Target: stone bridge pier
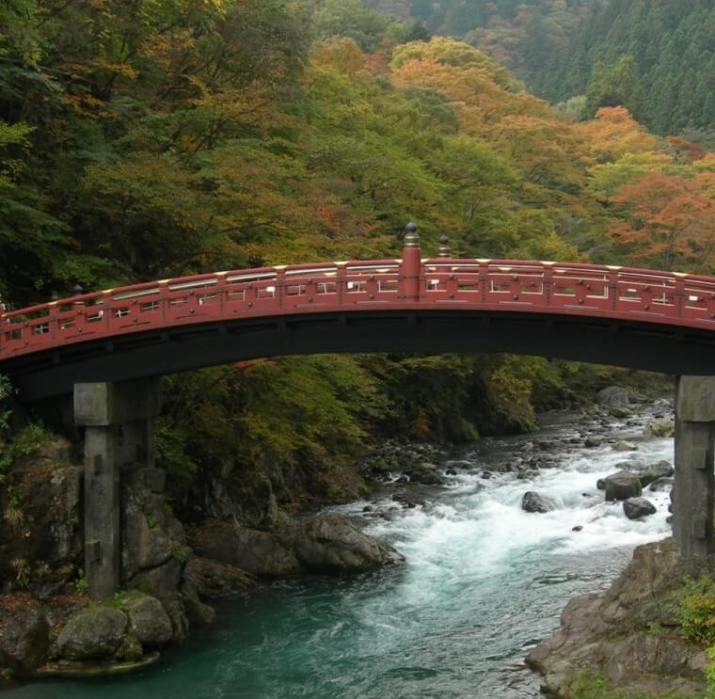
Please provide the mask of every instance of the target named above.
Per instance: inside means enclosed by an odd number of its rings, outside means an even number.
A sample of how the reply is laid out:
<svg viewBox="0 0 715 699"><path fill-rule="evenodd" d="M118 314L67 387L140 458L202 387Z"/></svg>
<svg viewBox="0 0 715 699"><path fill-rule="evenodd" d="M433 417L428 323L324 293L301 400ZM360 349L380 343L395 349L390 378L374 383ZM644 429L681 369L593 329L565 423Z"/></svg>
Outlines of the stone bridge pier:
<svg viewBox="0 0 715 699"><path fill-rule="evenodd" d="M123 383L80 383L74 385L74 422L77 427L84 430L84 548L85 574L90 594L95 600L111 597L121 585L121 479L123 470L136 466L148 468L154 467L153 424L160 411L160 379L150 379Z"/></svg>
<svg viewBox="0 0 715 699"><path fill-rule="evenodd" d="M673 536L682 558L703 557L715 553L714 523L715 515L715 376L681 376L677 379L676 394L675 456L675 483L673 491Z"/></svg>

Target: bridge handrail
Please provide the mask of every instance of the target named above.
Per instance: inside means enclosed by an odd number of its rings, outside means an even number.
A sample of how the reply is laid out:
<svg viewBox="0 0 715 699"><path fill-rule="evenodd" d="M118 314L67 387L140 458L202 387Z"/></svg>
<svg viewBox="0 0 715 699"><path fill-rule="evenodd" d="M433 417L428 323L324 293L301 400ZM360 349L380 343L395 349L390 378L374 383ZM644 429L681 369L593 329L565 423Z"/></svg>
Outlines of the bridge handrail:
<svg viewBox="0 0 715 699"><path fill-rule="evenodd" d="M342 309L350 310L404 306L426 307L432 304L496 310L528 310L547 313L604 315L619 318L715 329L715 278L674 272L576 262L552 262L510 259L412 258L412 268L406 255L404 260L392 259L317 262L200 274L147 282L78 295L0 314L0 361L19 355L36 352L67 344L172 326L259 315Z"/></svg>

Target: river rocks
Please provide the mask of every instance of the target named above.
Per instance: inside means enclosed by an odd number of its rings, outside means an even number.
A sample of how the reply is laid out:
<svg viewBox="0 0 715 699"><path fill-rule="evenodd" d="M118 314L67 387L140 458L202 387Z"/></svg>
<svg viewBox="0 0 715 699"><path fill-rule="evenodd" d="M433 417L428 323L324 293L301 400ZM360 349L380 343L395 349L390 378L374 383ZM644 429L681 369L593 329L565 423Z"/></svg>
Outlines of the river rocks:
<svg viewBox="0 0 715 699"><path fill-rule="evenodd" d="M602 405L609 407L621 407L628 406L630 402L630 395L628 389L620 386L610 386L599 391L596 397L597 402Z"/></svg>
<svg viewBox="0 0 715 699"><path fill-rule="evenodd" d="M0 668L7 668L19 675L27 675L44 662L49 646L49 627L40 604L27 593L0 596Z"/></svg>
<svg viewBox="0 0 715 699"><path fill-rule="evenodd" d="M193 540L195 552L200 556L220 561L237 567L253 575L261 577L285 577L300 573L301 567L293 552L286 547L274 533L260 531L219 522L212 522L200 528Z"/></svg>
<svg viewBox="0 0 715 699"><path fill-rule="evenodd" d="M374 570L386 564L399 561L401 557L391 548L366 535L346 518L335 515L323 515L296 529L290 536L293 546L293 550L303 569L311 573L356 573Z"/></svg>
<svg viewBox="0 0 715 699"><path fill-rule="evenodd" d="M652 492L662 492L666 491L671 490L674 484L674 478L666 477L661 477L651 483L648 489Z"/></svg>
<svg viewBox="0 0 715 699"><path fill-rule="evenodd" d="M624 512L627 518L632 520L636 520L656 513L656 507L648 500L642 497L628 498L623 503Z"/></svg>
<svg viewBox="0 0 715 699"><path fill-rule="evenodd" d="M638 450L637 445L624 440L620 440L611 446L614 451L619 451L623 452L628 451L634 451Z"/></svg>
<svg viewBox="0 0 715 699"><path fill-rule="evenodd" d="M352 573L375 569L383 565L400 560L400 556L391 548L362 533L349 519L335 515L322 515L312 520L270 532L261 532L224 523L210 523L200 529L194 539L195 550L200 556L228 563L256 576L273 578L289 576L307 572L314 573Z"/></svg>
<svg viewBox="0 0 715 699"><path fill-rule="evenodd" d="M133 577L128 585L129 588L141 591L158 597L162 599L173 598L177 593L181 579L183 565L181 561L172 557L159 566L150 569L144 570Z"/></svg>
<svg viewBox="0 0 715 699"><path fill-rule="evenodd" d="M255 580L246 573L233 565L216 560L198 557L192 557L188 562L184 571L185 578L201 597L214 598L247 591L256 586Z"/></svg>
<svg viewBox="0 0 715 699"><path fill-rule="evenodd" d="M672 464L662 459L661 461L646 465L639 463L628 461L619 462L615 467L620 469L623 472L631 473L639 478L642 488L646 487L656 480L666 477L671 477L675 473ZM600 489L605 489L605 479L599 479L596 486Z"/></svg>
<svg viewBox="0 0 715 699"><path fill-rule="evenodd" d="M680 696L700 696L704 689L704 669L707 659L704 647L687 641L678 634L678 619L673 601L687 577L698 577L705 572L711 576L715 573L715 561L681 562L671 539L637 548L630 564L607 592L573 598L568 604L561 617L561 628L553 637L541 643L528 654L527 663L544 675L545 690L565 699L573 699L577 696L576 681L584 672L602 676L617 689L628 689L642 696L663 696L678 692ZM655 627L664 629L662 634L654 634L649 630Z"/></svg>
<svg viewBox="0 0 715 699"><path fill-rule="evenodd" d="M658 479L670 477L674 475L674 467L667 461L663 460L656 463L648 465L642 469L638 469L635 471L641 482L642 487L646 487Z"/></svg>
<svg viewBox="0 0 715 699"><path fill-rule="evenodd" d="M592 436L588 436L584 441L584 446L587 448L595 448L600 447L602 443L602 439Z"/></svg>
<svg viewBox="0 0 715 699"><path fill-rule="evenodd" d="M630 389L618 386L613 386L603 389L598 393L596 398L599 404L604 408L610 416L618 418L626 418L631 416L632 412L629 406L633 397Z"/></svg>
<svg viewBox="0 0 715 699"><path fill-rule="evenodd" d="M105 607L90 607L71 617L60 634L57 643L59 654L64 658L71 660L79 660L100 659L112 656L118 649L122 642L127 625L127 617L121 610Z"/></svg>
<svg viewBox="0 0 715 699"><path fill-rule="evenodd" d="M152 646L164 644L171 640L173 636L173 627L169 617L158 599L145 595L137 595L124 605L129 621L129 628L132 633L142 644Z"/></svg>
<svg viewBox="0 0 715 699"><path fill-rule="evenodd" d="M625 471L621 471L604 478L605 499L608 501L621 500L640 496L642 492L641 482L639 476L633 473Z"/></svg>
<svg viewBox="0 0 715 699"><path fill-rule="evenodd" d="M381 480L388 478L390 474L406 473L411 475L415 470L425 472L425 477L436 470L435 464L441 463L445 455L442 449L438 445L428 444L404 443L391 440L387 440L378 445L371 454L358 465L360 471L374 478ZM449 466L453 468L463 468L452 462ZM429 468L421 468L425 464L429 464ZM474 467L467 462L466 468Z"/></svg>
<svg viewBox="0 0 715 699"><path fill-rule="evenodd" d="M522 499L521 506L524 511L532 513L545 513L554 510L556 506L554 502L550 498L543 496L533 490L525 493Z"/></svg>
<svg viewBox="0 0 715 699"><path fill-rule="evenodd" d="M88 662L94 661L113 662L137 661L143 656L145 647L155 648L185 637L188 628L183 610L183 605L176 596L169 598L163 603L156 598L136 591L118 594L112 602L112 606L98 605L89 606L74 613L67 619L56 641L55 656L64 660ZM171 613L182 615L185 624L178 629Z"/></svg>
<svg viewBox="0 0 715 699"><path fill-rule="evenodd" d="M444 479L438 471L438 467L434 464L429 462L420 462L412 467L409 471L410 480L413 482L429 485L440 485L444 483Z"/></svg>
<svg viewBox="0 0 715 699"><path fill-rule="evenodd" d="M464 470L470 470L475 467L475 463L465 460L449 460L444 463L444 468L447 470L453 470L457 471Z"/></svg>

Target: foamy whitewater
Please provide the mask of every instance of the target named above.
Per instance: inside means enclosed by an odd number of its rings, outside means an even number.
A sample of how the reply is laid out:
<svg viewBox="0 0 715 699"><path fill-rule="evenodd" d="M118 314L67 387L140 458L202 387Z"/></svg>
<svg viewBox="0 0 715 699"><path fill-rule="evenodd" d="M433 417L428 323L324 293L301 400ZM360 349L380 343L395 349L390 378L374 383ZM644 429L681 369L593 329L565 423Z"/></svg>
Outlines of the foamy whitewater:
<svg viewBox="0 0 715 699"><path fill-rule="evenodd" d="M395 501L358 502L337 510L365 520L368 532L393 544L407 558L404 567L355 579L298 581L280 584L247 600L230 601L222 607L218 626L166 658L162 666L141 676L99 683L59 682L29 685L8 692L7 697L74 699L101 695L105 699L151 696L170 699L229 698L412 698L416 697L521 699L539 696L539 679L522 664L526 651L557 628L559 615L570 596L605 588L629 560L633 547L670 535L666 520L670 493L643 492L657 506L657 514L640 522L626 519L621 503L607 504L595 482L613 472L617 463L628 459L646 463L673 459L673 440L640 441L636 452L614 452L609 444L595 449L561 444L548 455L557 457L558 466L521 481L511 474L480 475L486 466L509 460L531 448L532 440L565 439L577 434L578 425L549 429L535 436L485 441L457 456L472 463L474 468L448 478L447 488L433 488L424 505L389 511L390 519L362 511L366 504L382 512L396 506ZM558 509L543 515L522 512L521 497L530 489L555 500ZM638 437L642 424L626 429L619 425L618 439Z"/></svg>

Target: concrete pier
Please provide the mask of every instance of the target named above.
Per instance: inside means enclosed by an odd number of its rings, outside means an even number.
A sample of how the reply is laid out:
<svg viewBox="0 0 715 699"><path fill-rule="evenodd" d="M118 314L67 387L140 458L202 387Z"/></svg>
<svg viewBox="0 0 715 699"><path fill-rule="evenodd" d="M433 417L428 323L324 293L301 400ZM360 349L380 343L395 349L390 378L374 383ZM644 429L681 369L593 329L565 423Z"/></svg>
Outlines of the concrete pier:
<svg viewBox="0 0 715 699"><path fill-rule="evenodd" d="M121 537L120 494L122 469L135 465L153 467L153 421L159 415L160 403L159 379L116 384L106 383L76 383L74 390L74 418L76 426L84 429L84 520L85 574L92 599L103 599L111 596L120 588L121 558Z"/></svg>
<svg viewBox="0 0 715 699"><path fill-rule="evenodd" d="M715 553L715 539L713 535L715 509L715 377L699 376L682 376L677 379L676 400L675 456L675 484L673 492L673 536L681 556L685 558L703 557Z"/></svg>

